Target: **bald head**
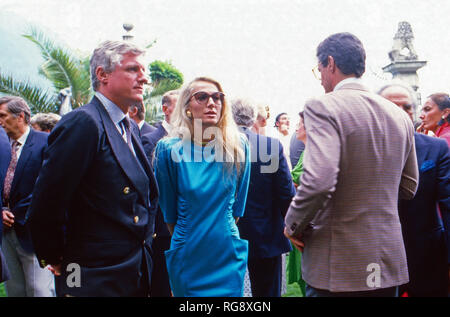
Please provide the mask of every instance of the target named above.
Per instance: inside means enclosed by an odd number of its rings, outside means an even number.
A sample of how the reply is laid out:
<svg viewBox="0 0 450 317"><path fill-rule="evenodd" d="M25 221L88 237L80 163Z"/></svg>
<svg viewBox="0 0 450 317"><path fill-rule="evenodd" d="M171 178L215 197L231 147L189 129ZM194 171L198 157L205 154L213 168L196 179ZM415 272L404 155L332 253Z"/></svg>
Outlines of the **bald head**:
<svg viewBox="0 0 450 317"><path fill-rule="evenodd" d="M389 100L406 111L413 121L413 105L414 101L410 93L407 88L400 86L395 85L391 85L381 90L379 94L383 97Z"/></svg>

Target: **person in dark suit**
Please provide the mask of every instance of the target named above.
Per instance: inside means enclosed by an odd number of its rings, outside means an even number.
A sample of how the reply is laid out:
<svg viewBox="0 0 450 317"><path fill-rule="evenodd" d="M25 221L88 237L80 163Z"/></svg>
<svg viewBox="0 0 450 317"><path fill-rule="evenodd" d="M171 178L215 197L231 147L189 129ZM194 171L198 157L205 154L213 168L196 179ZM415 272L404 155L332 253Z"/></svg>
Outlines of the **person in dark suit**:
<svg viewBox="0 0 450 317"><path fill-rule="evenodd" d="M254 107L247 100L237 99L232 104L233 119L247 137L251 147L251 162L250 183L244 215L237 224L242 238L249 241L248 269L253 297L281 297L282 260L281 255L292 250L289 241L283 234L284 224L283 220L292 198L295 194L295 190L281 143L276 139L256 134L251 131L256 115Z"/></svg>
<svg viewBox="0 0 450 317"><path fill-rule="evenodd" d="M165 120L161 122L155 124L156 129L149 134L143 135L141 136L143 145L149 160L151 163L153 160L153 153L157 143L159 140L168 134L171 128L170 123L170 118L173 111L177 102L179 94L179 90L171 90L163 94L162 101L162 110L165 116Z"/></svg>
<svg viewBox="0 0 450 317"><path fill-rule="evenodd" d="M158 205L158 207L155 224L155 233L152 246L153 250L153 255L154 267L152 273L151 292L150 297L167 297L171 296L170 285L166 265L164 252L170 248L170 241L171 237L163 218L161 210ZM152 132L141 136L144 149L149 160L151 163L153 160L153 153L157 143L160 139L167 135L170 129L170 117L176 104L178 98L179 92L178 90L173 90L165 93L162 99L162 109L165 116L165 120L157 125L155 130Z"/></svg>
<svg viewBox="0 0 450 317"><path fill-rule="evenodd" d="M0 126L0 147L3 151L0 151L0 197L3 197L3 191L4 181L9 164L11 157L11 148L9 138L1 125ZM2 224L0 221L0 247L2 242ZM2 199L0 199L0 208L3 207L2 203Z"/></svg>
<svg viewBox="0 0 450 317"><path fill-rule="evenodd" d="M36 131L30 128L30 109L24 100L19 97L8 96L0 98L0 123L10 138L11 144L4 145L0 151L10 152L8 168L4 179L2 197L2 221L4 226L3 239L3 249L11 276L10 280L6 282L6 290L9 297L49 297L54 296L54 277L47 269L41 269L35 256L26 219L26 212L31 202L33 189L42 164L44 150L46 146L48 134L43 132Z"/></svg>
<svg viewBox="0 0 450 317"><path fill-rule="evenodd" d="M413 297L438 296L447 297L449 281L448 257L450 249L446 243L446 235L448 236L448 230L442 220L448 218L450 211L450 155L448 146L444 140L427 136L419 133L414 133L417 158L419 169L419 185L415 197L411 200L399 200L399 211L406 251L410 281L399 289L401 293L407 292L408 296ZM411 88L399 83L386 85L380 89L379 94L392 102L410 114L410 109L414 109L414 100Z"/></svg>
<svg viewBox="0 0 450 317"><path fill-rule="evenodd" d="M300 140L297 139L296 134L295 132L291 137L290 144L290 151L289 157L291 164L293 168L297 165L299 159L305 148L305 143Z"/></svg>
<svg viewBox="0 0 450 317"><path fill-rule="evenodd" d="M146 122L145 121L145 107L143 103L144 102L140 102L133 104L129 109L129 117L135 121L139 128L140 134L141 136L145 134L153 132L156 128Z"/></svg>
<svg viewBox="0 0 450 317"><path fill-rule="evenodd" d="M3 195L3 191L4 179L9 164L11 152L10 151L10 147L9 138L4 130L0 125L0 148L5 150L0 151L0 197L4 196ZM9 273L5 259L1 249L2 239L2 222L0 222L0 283L6 281L9 277ZM2 208L2 199L0 199L0 211Z"/></svg>
<svg viewBox="0 0 450 317"><path fill-rule="evenodd" d="M42 266L50 265L53 272L62 277L58 296L148 296L152 263L151 256L151 246L158 195L158 189L154 176L139 139L138 126L127 116L130 105L143 100L143 86L147 83L143 58L144 51L129 42L107 41L94 50L90 63L93 87L95 95L91 102L66 114L55 127L49 137L43 166L36 185L29 213L32 237L36 252Z"/></svg>

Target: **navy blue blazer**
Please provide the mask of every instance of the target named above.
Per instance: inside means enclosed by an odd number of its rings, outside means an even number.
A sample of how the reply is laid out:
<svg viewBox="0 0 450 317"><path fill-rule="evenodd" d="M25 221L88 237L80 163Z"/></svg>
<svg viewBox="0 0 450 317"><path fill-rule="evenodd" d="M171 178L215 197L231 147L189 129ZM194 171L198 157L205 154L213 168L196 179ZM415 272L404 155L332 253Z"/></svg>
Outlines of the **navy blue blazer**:
<svg viewBox="0 0 450 317"><path fill-rule="evenodd" d="M157 143L161 139L168 134L164 127L163 127L161 122L155 124L155 130L150 133L142 135L141 137L143 146L149 161L150 161L152 165L153 160L153 153Z"/></svg>
<svg viewBox="0 0 450 317"><path fill-rule="evenodd" d="M144 149L148 159L151 164L153 163L153 154L157 144L160 139L167 135L167 132L160 122L156 126L155 130L150 133L142 135L141 138ZM158 206L158 209L155 220L155 232L158 237L170 237L170 234L164 221L164 216L163 218L162 212Z"/></svg>
<svg viewBox="0 0 450 317"><path fill-rule="evenodd" d="M30 129L30 132L23 146L21 154L17 163L11 188L9 202L9 209L14 215L14 228L18 239L23 249L29 252L33 252L32 242L28 228L26 225L26 217L27 211L31 203L33 190L42 165L44 152L47 144L48 133L37 131Z"/></svg>
<svg viewBox="0 0 450 317"><path fill-rule="evenodd" d="M291 138L290 143L290 153L289 157L291 164L292 168L296 166L300 157L302 153L305 149L305 145L302 141L297 139L296 134L297 133L294 133Z"/></svg>
<svg viewBox="0 0 450 317"><path fill-rule="evenodd" d="M399 211L406 251L410 280L409 287L416 293L436 291L440 289L446 294L448 282L448 255L449 250L446 244L446 236L450 233L445 231L443 219L448 219L450 211L450 153L447 143L443 139L429 137L425 135L416 133L415 138L416 150L419 169L419 185L415 197L411 200L399 200ZM442 217L440 217L437 205L439 206Z"/></svg>
<svg viewBox="0 0 450 317"><path fill-rule="evenodd" d="M238 226L241 238L245 239L249 241L249 257L257 257L264 258L277 256L283 253L289 252L291 248L289 240L283 235L284 227L284 218L292 199L295 194L295 189L287 163L286 159L283 153L283 148L279 140L254 133L247 128L241 128L249 140L251 152L251 162L250 183L244 215L238 222ZM272 170L269 168L267 172L260 168L267 167L272 163L276 167Z"/></svg>
<svg viewBox="0 0 450 317"><path fill-rule="evenodd" d="M151 245L158 194L157 184L138 137L139 129L132 120L132 140L136 155L131 152L106 110L95 96L91 102L65 115L52 130L48 140L48 149L45 153L44 163L36 185L29 214L31 231L36 254L42 267L48 264L62 264L62 281L67 281L67 276L73 272L67 269L68 264L75 263L81 267L81 287L71 287L63 282L59 293L77 296L145 296L149 288L152 262L151 257Z"/></svg>
<svg viewBox="0 0 450 317"><path fill-rule="evenodd" d="M3 191L4 181L9 164L11 156L11 148L9 138L3 128L0 125L0 210L3 208L2 203ZM0 222L0 246L2 239L2 222Z"/></svg>
<svg viewBox="0 0 450 317"><path fill-rule="evenodd" d="M141 136L146 134L149 133L153 132L156 128L155 127L151 125L146 122L145 121L140 130L140 134Z"/></svg>
<svg viewBox="0 0 450 317"><path fill-rule="evenodd" d="M9 165L11 150L8 136L2 127L0 125L0 211L2 208L2 203L4 180L6 173L7 169ZM9 279L9 274L5 259L0 248L0 283ZM2 241L2 220L0 223L0 247Z"/></svg>

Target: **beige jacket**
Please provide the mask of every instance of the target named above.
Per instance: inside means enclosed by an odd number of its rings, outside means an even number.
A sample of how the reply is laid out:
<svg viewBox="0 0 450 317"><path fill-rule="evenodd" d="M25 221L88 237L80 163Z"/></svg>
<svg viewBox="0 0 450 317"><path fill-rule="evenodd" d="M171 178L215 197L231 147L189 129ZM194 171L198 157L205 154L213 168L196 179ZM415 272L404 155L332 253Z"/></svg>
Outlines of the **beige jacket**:
<svg viewBox="0 0 450 317"><path fill-rule="evenodd" d="M411 121L405 112L380 96L370 92L359 83L347 83L337 90L317 99L309 100L305 106L304 116L308 140L304 160L304 171L300 179L301 183L285 218L288 233L293 234L301 233L305 244L302 263L303 278L310 286L335 292L372 290L400 285L408 282L408 273L397 204L399 196L403 199L413 199L418 185L418 171L414 139L414 129Z"/></svg>

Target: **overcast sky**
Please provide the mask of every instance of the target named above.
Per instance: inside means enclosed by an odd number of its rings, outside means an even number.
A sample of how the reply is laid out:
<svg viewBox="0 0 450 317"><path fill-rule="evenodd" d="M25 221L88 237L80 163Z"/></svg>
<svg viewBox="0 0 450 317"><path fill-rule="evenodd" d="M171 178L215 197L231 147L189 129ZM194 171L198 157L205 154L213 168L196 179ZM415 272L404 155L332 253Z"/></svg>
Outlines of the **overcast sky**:
<svg viewBox="0 0 450 317"><path fill-rule="evenodd" d="M125 21L134 24L133 34L138 45L145 45L156 39L156 44L148 51L147 58L151 61L156 59L169 61L183 73L187 82L199 75L207 75L220 81L229 97L247 97L270 105L273 116L282 111L288 112L295 123L306 99L323 94L323 89L310 71L317 63L315 52L317 45L330 34L346 31L353 33L360 38L366 48L367 60L366 73L363 77L369 87L375 90L386 82L378 77L391 78L380 69L390 63L388 52L400 21L410 21L415 36L414 45L420 59L429 61L427 65L419 71L421 92L423 97L437 91L449 92L450 70L450 38L449 34L450 1L392 0L365 1L361 0L203 0L97 0L93 1L45 0L0 0L0 12L16 14L25 20L50 30L69 47L89 54L102 41L108 39L120 39L125 32L121 26Z"/></svg>

